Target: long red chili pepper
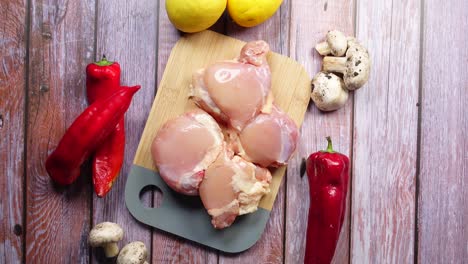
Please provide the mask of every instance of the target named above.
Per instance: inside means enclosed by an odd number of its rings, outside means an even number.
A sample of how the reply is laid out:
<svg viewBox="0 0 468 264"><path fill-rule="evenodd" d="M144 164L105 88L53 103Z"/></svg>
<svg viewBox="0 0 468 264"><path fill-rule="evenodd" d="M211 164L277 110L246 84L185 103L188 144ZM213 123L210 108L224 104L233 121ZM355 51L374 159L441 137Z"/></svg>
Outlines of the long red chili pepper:
<svg viewBox="0 0 468 264"><path fill-rule="evenodd" d="M65 134L60 141L57 147L49 156L46 162L46 169L50 177L56 182L62 185L67 185L73 183L80 174L80 166L113 131L118 122L122 119L130 104L133 96L140 88L140 86L123 87L107 99L98 100L85 109L83 113L79 116L67 130Z"/></svg>
<svg viewBox="0 0 468 264"><path fill-rule="evenodd" d="M114 130L102 144L98 146L94 155L92 163L92 177L95 192L99 198L105 196L110 190L114 181L118 176L123 163L125 144L125 131L124 118L122 118L117 125ZM120 65L116 62L110 62L103 56L102 60L88 65L86 69L86 82L88 103L92 103L98 99L103 99L107 98L120 89Z"/></svg>
<svg viewBox="0 0 468 264"><path fill-rule="evenodd" d="M307 232L306 250L304 263L309 264L327 264L331 263L336 247L343 222L346 209L346 199L349 176L349 159L348 157L333 150L331 138L327 136L328 144L327 150L317 152L310 155L307 160L306 165L306 169L309 181L310 193L310 203Z"/></svg>

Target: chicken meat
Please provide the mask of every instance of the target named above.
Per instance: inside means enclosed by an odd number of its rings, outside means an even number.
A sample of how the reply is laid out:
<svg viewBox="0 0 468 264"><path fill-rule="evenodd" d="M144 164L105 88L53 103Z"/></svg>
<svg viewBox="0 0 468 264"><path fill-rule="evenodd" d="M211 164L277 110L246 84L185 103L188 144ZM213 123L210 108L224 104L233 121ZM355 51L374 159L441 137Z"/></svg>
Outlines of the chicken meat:
<svg viewBox="0 0 468 264"><path fill-rule="evenodd" d="M158 132L151 147L153 158L162 178L173 190L186 195L199 195L205 208L212 219L212 225L219 230L230 226L238 216L256 211L263 196L270 192L271 174L267 167L276 167L287 164L295 150L299 136L298 127L289 116L273 103L273 97L271 89L271 72L266 56L269 51L269 45L263 41L251 41L243 47L237 59L217 62L195 72L192 77L190 96L201 109L195 110L168 121Z"/></svg>
<svg viewBox="0 0 468 264"><path fill-rule="evenodd" d="M202 201L209 214L212 218L212 224L215 228L220 229L230 226L238 216L256 211L261 198L270 191L269 186L271 179L271 174L267 169L258 167L251 163L244 160L238 156L232 156L225 150L212 165L207 168L204 179L200 185L199 193Z"/></svg>
<svg viewBox="0 0 468 264"><path fill-rule="evenodd" d="M219 126L211 116L202 110L195 110L182 115L166 122L158 132L152 144L151 149L153 159L163 180L174 190L180 193L188 195L197 195L199 186L204 177L206 168L216 160L223 148L224 144L223 134Z"/></svg>
<svg viewBox="0 0 468 264"><path fill-rule="evenodd" d="M269 112L273 101L273 97L271 91L271 74L266 55L269 51L269 47L267 43L263 41L254 41L248 43L242 48L239 58L231 61L221 61L199 70L194 73L191 88L191 97L197 105L212 115L218 120L227 124L238 131L241 131L248 122L261 112Z"/></svg>
<svg viewBox="0 0 468 264"><path fill-rule="evenodd" d="M298 127L292 119L278 107L273 106L270 114L259 114L249 123L246 126L239 135L237 139L238 146L235 147L239 149L239 155L248 161L259 165L265 167L273 166L274 167L285 165L295 151L299 135ZM235 145L231 141L230 145Z"/></svg>

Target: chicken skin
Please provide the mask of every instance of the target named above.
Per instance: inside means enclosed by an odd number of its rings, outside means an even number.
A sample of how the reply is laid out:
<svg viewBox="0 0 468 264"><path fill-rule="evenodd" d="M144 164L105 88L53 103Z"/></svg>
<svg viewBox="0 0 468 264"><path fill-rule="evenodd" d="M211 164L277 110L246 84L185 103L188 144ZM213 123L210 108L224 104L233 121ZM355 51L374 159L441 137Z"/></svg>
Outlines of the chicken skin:
<svg viewBox="0 0 468 264"><path fill-rule="evenodd" d="M295 151L299 135L298 128L292 119L285 113L274 105L270 114L260 114L247 125L242 131L239 136L240 146L240 156L249 161L264 167L285 165Z"/></svg>
<svg viewBox="0 0 468 264"><path fill-rule="evenodd" d="M246 124L253 118L262 111L267 113L271 106L273 100L271 92L271 73L266 58L269 48L268 44L263 41L254 41L246 44L241 51L239 58L235 60L218 62L211 65L194 73L192 82L191 95L197 105L212 115L218 120L227 124L238 131L241 131Z"/></svg>
<svg viewBox="0 0 468 264"><path fill-rule="evenodd" d="M205 173L205 169L214 162L223 148L223 135L219 126L213 118L202 110L196 110L184 114L167 122L158 132L152 144L151 150L154 162L158 169L163 180L174 190L180 193L188 195L197 195L200 183L203 179Z"/></svg>
<svg viewBox="0 0 468 264"><path fill-rule="evenodd" d="M204 179L200 185L199 193L202 201L209 214L212 218L212 224L215 228L220 229L228 227L233 223L237 216L256 211L258 207L261 197L270 191L269 184L271 181L271 174L267 169L258 167L251 163L244 160L238 156L230 157L228 152L224 151L212 165L207 168Z"/></svg>

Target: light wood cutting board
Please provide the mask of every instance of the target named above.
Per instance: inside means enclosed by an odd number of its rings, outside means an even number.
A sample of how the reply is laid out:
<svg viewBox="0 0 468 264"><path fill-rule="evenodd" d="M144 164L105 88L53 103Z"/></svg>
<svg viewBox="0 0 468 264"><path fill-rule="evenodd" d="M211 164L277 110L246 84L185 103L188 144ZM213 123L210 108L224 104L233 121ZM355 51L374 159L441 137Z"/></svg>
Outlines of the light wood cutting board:
<svg viewBox="0 0 468 264"><path fill-rule="evenodd" d="M152 141L158 130L166 121L179 115L196 106L188 98L192 74L196 70L220 60L228 60L237 57L245 42L228 37L211 31L205 31L200 33L184 36L176 44L172 50L137 150L132 169L127 179L126 192L126 204L133 216L138 220L152 226L214 248L227 252L240 252L252 246L260 237L266 224L285 171L285 167L272 170L273 178L271 185L271 192L261 200L258 211L238 218L232 226L223 230L216 230L211 226L209 217L198 198L180 195L169 189L161 179L153 163L150 151ZM268 55L268 60L272 73L272 88L276 104L287 113L296 123L300 128L310 99L310 78L301 65L289 58L270 51ZM142 189L149 185L154 185L163 192L163 200L159 208L147 208L142 205L139 196Z"/></svg>

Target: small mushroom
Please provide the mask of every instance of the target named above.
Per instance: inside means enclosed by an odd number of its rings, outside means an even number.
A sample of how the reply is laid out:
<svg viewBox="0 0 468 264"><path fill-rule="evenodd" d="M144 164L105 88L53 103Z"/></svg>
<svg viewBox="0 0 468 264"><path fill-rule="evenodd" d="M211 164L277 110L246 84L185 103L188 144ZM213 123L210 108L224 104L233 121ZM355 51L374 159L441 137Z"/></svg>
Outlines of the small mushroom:
<svg viewBox="0 0 468 264"><path fill-rule="evenodd" d="M123 247L119 254L117 258L117 264L148 264L147 260L146 262L147 256L147 251L146 247L144 243L139 241L135 241L128 244Z"/></svg>
<svg viewBox="0 0 468 264"><path fill-rule="evenodd" d="M348 98L348 90L345 89L344 84L342 79L336 75L332 73L319 72L312 80L312 89L311 98L319 109L323 111L333 111L338 109L345 105Z"/></svg>
<svg viewBox="0 0 468 264"><path fill-rule="evenodd" d="M341 32L336 30L332 30L327 33L326 37L326 41L317 44L315 48L320 55L325 56L331 54L334 56L342 56L345 54L348 47L347 39L345 35Z"/></svg>
<svg viewBox="0 0 468 264"><path fill-rule="evenodd" d="M346 53L346 57L334 57L328 56L324 57L322 71L329 72L342 73L343 75L345 85L348 90L355 90L360 88L368 81L369 77L371 63L369 54L366 48L365 48L353 38L348 38L348 49Z"/></svg>
<svg viewBox="0 0 468 264"><path fill-rule="evenodd" d="M118 241L122 240L123 236L123 230L118 224L110 222L103 222L96 225L90 232L88 242L91 247L103 247L106 257L111 258L116 256L119 252L119 248L117 244Z"/></svg>

